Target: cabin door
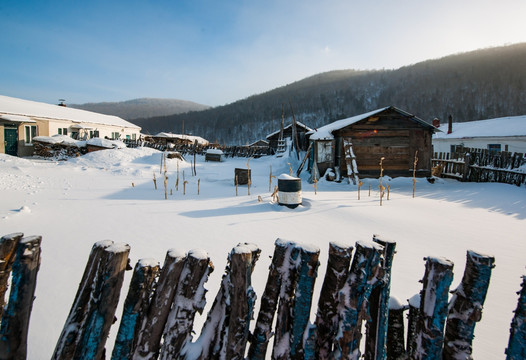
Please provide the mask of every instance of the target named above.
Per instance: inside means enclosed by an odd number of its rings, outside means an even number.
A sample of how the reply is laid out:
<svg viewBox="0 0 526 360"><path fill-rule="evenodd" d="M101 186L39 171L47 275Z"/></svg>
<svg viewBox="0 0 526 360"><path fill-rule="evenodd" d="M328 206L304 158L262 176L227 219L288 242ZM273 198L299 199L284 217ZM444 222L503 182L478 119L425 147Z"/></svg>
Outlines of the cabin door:
<svg viewBox="0 0 526 360"><path fill-rule="evenodd" d="M18 132L17 128L4 127L4 136L5 150L5 154L11 155L13 156L17 156L18 154L17 147L18 149Z"/></svg>

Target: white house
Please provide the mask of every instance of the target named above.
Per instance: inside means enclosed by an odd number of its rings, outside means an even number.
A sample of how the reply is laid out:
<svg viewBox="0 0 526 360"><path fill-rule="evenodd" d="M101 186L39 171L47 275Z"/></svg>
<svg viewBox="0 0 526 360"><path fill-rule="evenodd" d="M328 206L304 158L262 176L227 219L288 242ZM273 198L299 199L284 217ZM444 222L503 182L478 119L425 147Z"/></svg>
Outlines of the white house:
<svg viewBox="0 0 526 360"><path fill-rule="evenodd" d="M29 156L33 154L32 138L38 136L67 135L75 139L87 139L97 137L115 139L138 139L141 128L119 117L101 114L78 109L9 97L0 95L0 152L16 156Z"/></svg>
<svg viewBox="0 0 526 360"><path fill-rule="evenodd" d="M503 151L515 153L526 153L526 115L521 116L516 116L491 119L458 123L451 123L440 125L439 128L440 132L436 132L432 138L433 152L454 152L457 146L482 149L487 149L492 153Z"/></svg>

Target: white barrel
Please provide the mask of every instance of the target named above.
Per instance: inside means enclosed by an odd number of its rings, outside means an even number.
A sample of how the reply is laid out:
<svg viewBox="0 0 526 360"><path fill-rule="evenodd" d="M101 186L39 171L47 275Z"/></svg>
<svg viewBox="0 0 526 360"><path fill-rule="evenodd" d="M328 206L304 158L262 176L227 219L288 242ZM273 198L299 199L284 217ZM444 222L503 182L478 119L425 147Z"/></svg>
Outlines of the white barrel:
<svg viewBox="0 0 526 360"><path fill-rule="evenodd" d="M283 174L278 177L278 189L279 205L283 205L292 208L296 207L302 203L301 184L301 179L285 174Z"/></svg>

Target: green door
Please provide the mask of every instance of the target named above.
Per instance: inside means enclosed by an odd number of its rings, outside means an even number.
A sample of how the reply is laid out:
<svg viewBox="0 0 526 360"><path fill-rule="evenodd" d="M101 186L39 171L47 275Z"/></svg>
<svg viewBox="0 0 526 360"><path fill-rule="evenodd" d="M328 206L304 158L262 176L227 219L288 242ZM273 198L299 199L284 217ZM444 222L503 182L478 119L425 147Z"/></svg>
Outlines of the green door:
<svg viewBox="0 0 526 360"><path fill-rule="evenodd" d="M5 153L9 155L16 156L17 156L18 152L17 153L18 141L18 132L16 128L4 128Z"/></svg>

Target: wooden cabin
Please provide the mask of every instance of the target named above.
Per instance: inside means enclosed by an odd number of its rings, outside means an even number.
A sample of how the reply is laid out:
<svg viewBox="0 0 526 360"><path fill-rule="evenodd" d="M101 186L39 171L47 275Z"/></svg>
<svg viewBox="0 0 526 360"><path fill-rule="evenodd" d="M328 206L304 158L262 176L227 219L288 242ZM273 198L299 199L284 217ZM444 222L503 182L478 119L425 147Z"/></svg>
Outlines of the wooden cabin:
<svg viewBox="0 0 526 360"><path fill-rule="evenodd" d="M310 134L310 140L313 144L313 161L317 164L318 174L322 175L330 168L340 171L341 176L348 176L345 145L351 144L352 154L349 150L349 158L354 157L359 177L380 177L380 161L383 156L383 175L392 177L403 176L412 176L416 151L418 159L416 166L416 177L427 177L431 175L432 141L432 136L436 128L419 118L395 107L390 106L363 114L331 123L318 129Z"/></svg>
<svg viewBox="0 0 526 360"><path fill-rule="evenodd" d="M308 133L312 132L313 130L297 120L296 126L298 137L298 141L300 150L305 151L307 150L309 144ZM280 134L280 129L266 136L266 138L269 143L269 147L275 151L277 150L278 146L278 142ZM292 139L293 134L292 127L291 123L283 128L283 137L284 139L288 138Z"/></svg>

